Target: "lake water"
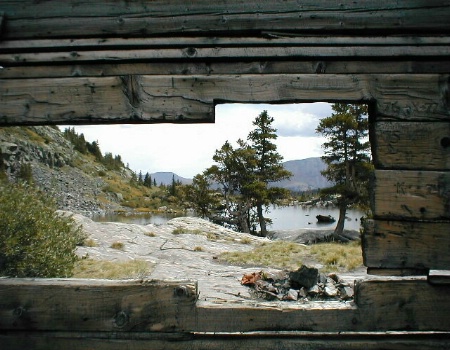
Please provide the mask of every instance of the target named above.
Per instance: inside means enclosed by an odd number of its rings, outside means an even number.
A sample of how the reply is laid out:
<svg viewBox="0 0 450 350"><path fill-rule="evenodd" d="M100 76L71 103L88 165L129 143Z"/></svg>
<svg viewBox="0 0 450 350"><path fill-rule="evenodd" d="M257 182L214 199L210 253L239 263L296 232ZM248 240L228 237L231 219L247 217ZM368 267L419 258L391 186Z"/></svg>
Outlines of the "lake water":
<svg viewBox="0 0 450 350"><path fill-rule="evenodd" d="M264 216L272 218L273 224L267 228L270 230L287 230L305 228L334 228L337 223L318 223L315 215L331 215L337 220L339 216L339 212L338 208L321 208L313 207L289 206L287 207L270 207L270 212ZM157 214L123 215L115 214L110 214L94 217L93 220L105 222L106 221L138 224L142 225L153 224L159 225L164 224L171 219L177 216L193 216L193 214L174 215L172 214L159 213ZM345 229L355 230L359 230L360 226L360 218L365 214L358 210L351 209L347 211L347 219L345 223Z"/></svg>

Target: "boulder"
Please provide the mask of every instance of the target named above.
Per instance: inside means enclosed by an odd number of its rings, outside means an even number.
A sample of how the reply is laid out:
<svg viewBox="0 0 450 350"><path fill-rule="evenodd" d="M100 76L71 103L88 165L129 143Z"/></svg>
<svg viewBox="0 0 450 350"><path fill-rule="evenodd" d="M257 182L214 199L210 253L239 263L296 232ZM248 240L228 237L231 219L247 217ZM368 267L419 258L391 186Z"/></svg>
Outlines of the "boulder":
<svg viewBox="0 0 450 350"><path fill-rule="evenodd" d="M292 286L300 288L303 287L308 288L308 289L317 284L319 275L318 269L313 267L308 267L304 265L297 270L290 273L289 276Z"/></svg>

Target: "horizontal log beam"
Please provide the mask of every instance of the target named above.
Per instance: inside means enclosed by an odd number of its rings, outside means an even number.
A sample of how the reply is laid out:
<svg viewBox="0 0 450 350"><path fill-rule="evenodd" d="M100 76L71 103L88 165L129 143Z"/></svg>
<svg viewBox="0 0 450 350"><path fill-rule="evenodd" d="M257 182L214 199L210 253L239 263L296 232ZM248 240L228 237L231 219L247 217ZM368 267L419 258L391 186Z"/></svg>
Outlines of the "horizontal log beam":
<svg viewBox="0 0 450 350"><path fill-rule="evenodd" d="M99 350L122 350L127 347L137 350L160 349L174 350L197 349L222 350L252 350L256 349L261 350L305 349L312 350L334 350L338 349L355 350L365 349L370 350L388 349L397 350L425 350L446 349L450 347L450 332L392 332L338 333L328 332L324 333L316 332L265 332L205 334L174 334L156 335L149 333L106 333L44 332L35 333L25 332L1 332L0 337L0 346L4 349L12 350L33 349L59 350L68 348L74 350L94 349Z"/></svg>
<svg viewBox="0 0 450 350"><path fill-rule="evenodd" d="M376 170L374 174L372 207L375 218L379 219L394 220L450 220L450 172L422 171Z"/></svg>
<svg viewBox="0 0 450 350"><path fill-rule="evenodd" d="M374 220L366 223L362 239L364 265L371 269L396 269L404 271L409 269L411 274L414 270L420 270L424 271L432 269L450 269L450 237L449 233L450 221L440 222L414 222ZM372 270L368 273L376 272ZM377 274L381 274L380 270Z"/></svg>
<svg viewBox="0 0 450 350"><path fill-rule="evenodd" d="M147 62L175 60L188 61L237 60L264 60L301 59L346 58L359 59L365 57L389 58L404 57L414 57L418 60L422 57L435 59L441 57L445 59L450 56L450 46L429 46L425 48L420 46L400 46L396 47L388 46L351 46L327 47L322 46L308 47L291 47L285 46L281 47L218 47L206 48L189 46L181 48L165 48L121 50L113 49L97 51L85 51L79 50L54 52L10 53L0 54L0 65L7 66L61 63L74 64L90 62L124 62L143 61Z"/></svg>
<svg viewBox="0 0 450 350"><path fill-rule="evenodd" d="M48 39L22 40L5 40L0 43L0 51L10 53L14 52L71 51L77 50L86 51L122 50L178 48L195 47L203 48L208 47L238 48L253 47L347 47L386 47L391 46L391 50L401 50L401 47L411 48L416 47L441 47L444 53L450 44L450 38L446 36L419 34L413 35L384 36L330 35L309 35L269 32L263 32L258 36L247 37L201 36L195 37L189 36L179 37L113 38ZM423 51L420 56L427 55Z"/></svg>
<svg viewBox="0 0 450 350"><path fill-rule="evenodd" d="M16 330L39 331L51 330L58 331L107 331L111 332L124 331L183 332L186 325L185 317L194 311L197 298L197 291L196 284L191 282L126 281L88 280L80 280L68 279L64 280L28 279L0 279L0 330Z"/></svg>
<svg viewBox="0 0 450 350"><path fill-rule="evenodd" d="M409 60L403 61L383 60L383 62L366 60L338 60L324 59L320 60L310 59L312 60L254 61L224 62L213 61L209 62L162 62L144 63L140 62L126 63L105 63L66 65L43 65L3 67L0 71L0 79L60 78L69 77L100 77L134 75L235 75L262 74L266 75L277 74L432 74L436 73L447 74L450 70L450 60L425 60L415 61Z"/></svg>
<svg viewBox="0 0 450 350"><path fill-rule="evenodd" d="M225 333L269 331L346 332L394 331L398 330L421 331L450 331L448 316L450 309L447 299L450 285L431 285L423 278L381 278L358 281L355 286L355 302L310 302L306 303L276 302L258 302L252 301L222 305L197 302L197 291L194 283L184 282L73 280L44 280L0 279L0 333L15 331L38 332L42 331L57 332L109 332L115 334L146 332L157 339L159 334L173 333L175 338L177 333L206 332L221 332Z"/></svg>
<svg viewBox="0 0 450 350"><path fill-rule="evenodd" d="M371 136L372 148L372 153L376 167L383 169L434 170L450 170L450 123L430 122L376 122L372 127L374 132Z"/></svg>
<svg viewBox="0 0 450 350"><path fill-rule="evenodd" d="M149 2L118 3L112 0L68 3L64 2L55 3L37 2L30 0L12 0L0 3L0 11L5 12L5 19L3 37L12 39L29 38L46 38L108 36L150 36L167 34L206 33L234 33L272 31L329 33L350 31L359 33L364 32L389 33L431 31L450 32L449 3L435 0L426 2L405 0L382 4L378 1L370 0L362 2L344 1L333 3L326 1L303 1L301 5L293 0L224 1L214 4L207 0L198 0L193 2L156 0Z"/></svg>
<svg viewBox="0 0 450 350"><path fill-rule="evenodd" d="M389 329L389 325L395 324L398 330L412 330L427 329L441 330L450 328L450 321L447 315L450 311L450 304L448 301L448 296L450 292L450 285L445 285L439 286L429 284L426 277L421 277L399 278L391 277L393 278L381 278L357 282L355 286L355 301L361 311L360 316L366 327L375 330L384 331Z"/></svg>
<svg viewBox="0 0 450 350"><path fill-rule="evenodd" d="M448 87L448 80L436 75L314 75L250 75L234 76L230 75L188 76L141 76L131 75L122 77L0 80L0 102L2 106L0 113L0 125L54 124L77 123L91 124L96 123L209 122L214 120L214 104L227 102L268 103L315 102L319 101L366 102L375 103L375 120L450 120L450 110L447 105L447 100L442 97Z"/></svg>

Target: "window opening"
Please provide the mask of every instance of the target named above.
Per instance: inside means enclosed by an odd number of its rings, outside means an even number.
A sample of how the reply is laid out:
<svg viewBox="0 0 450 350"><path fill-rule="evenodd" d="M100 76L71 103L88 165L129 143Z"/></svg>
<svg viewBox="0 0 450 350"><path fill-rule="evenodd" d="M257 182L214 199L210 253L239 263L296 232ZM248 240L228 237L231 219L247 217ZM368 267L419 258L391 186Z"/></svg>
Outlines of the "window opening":
<svg viewBox="0 0 450 350"><path fill-rule="evenodd" d="M314 248L311 243L329 240L329 233L335 225L339 214L333 194L325 197L318 190L330 184L319 174L326 166L321 160L325 138L316 132L319 120L333 114L332 106L326 103L281 105L253 104L225 104L216 106L216 124L175 125L169 124L59 127L62 134L61 143L70 143L74 149L72 158L63 156L64 152L52 137L58 133L53 127L12 128L14 134L31 137L43 145L42 159L46 165L43 169L31 161L32 173L42 185L46 191L54 195L64 210L64 204L77 213L84 214L88 219L75 218L87 227L99 225L101 221L117 221L145 225L145 229L130 228L133 237L124 237L121 231L124 227L109 225L110 234L97 237L87 235L77 249L83 265L76 271L77 277L118 278L132 278L154 275L156 279L184 279L185 273L179 271L179 275L168 275L157 265L164 259L156 257L166 251L188 253L206 256L213 245L225 240L235 246L227 248L228 253L215 252L211 259L235 267L234 277L249 273L242 265L267 266L273 269L296 269L303 265L311 265L323 269L325 273L355 269L362 274L360 245L354 243L347 254L348 265L343 268L339 255L343 255L342 251L333 253ZM258 237L257 228L253 227L253 235L247 236L239 235L234 237L228 229L215 233L216 228L194 224L196 228L188 228L196 213L185 210L189 201L186 185L192 185L192 178L213 164L214 151L219 149L228 140L235 148L239 139L245 140L253 129L255 117L266 110L272 118L277 137L274 142L285 166L294 173L292 180L276 183L292 192L287 197L265 206L264 217L268 223L268 238ZM345 228L352 231L353 237L358 236L361 218L364 214L362 208L352 208L347 211ZM133 246L153 246L153 251L144 252L152 259L137 259L131 264L124 257L129 254ZM171 218L188 216L192 219L181 219L164 235L158 232ZM88 274L93 270L112 271L102 275ZM308 252L300 252L298 243L307 244ZM335 221L317 220L319 215L327 218L331 216ZM213 188L220 197L220 186L216 183ZM76 201L82 195L88 195L88 200ZM100 210L95 206L96 202L105 205ZM122 205L131 209L124 214ZM110 260L119 260L118 268ZM8 170L12 177L17 168ZM19 154L18 163L26 160ZM207 280L199 284L206 289ZM202 279L201 273L191 279ZM283 248L282 241L290 242ZM171 242L169 238L176 238L176 242ZM155 240L152 244L143 240ZM268 252L275 252L272 258ZM87 189L93 185L95 189Z"/></svg>

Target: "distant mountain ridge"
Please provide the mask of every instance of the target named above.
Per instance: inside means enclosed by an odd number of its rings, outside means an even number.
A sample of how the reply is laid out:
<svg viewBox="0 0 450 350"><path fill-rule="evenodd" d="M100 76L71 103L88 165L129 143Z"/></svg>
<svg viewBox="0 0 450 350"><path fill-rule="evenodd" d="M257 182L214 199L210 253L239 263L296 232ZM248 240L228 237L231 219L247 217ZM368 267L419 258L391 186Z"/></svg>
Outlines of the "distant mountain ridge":
<svg viewBox="0 0 450 350"><path fill-rule="evenodd" d="M320 157L314 157L300 160L295 160L284 162L283 165L286 169L293 173L291 179L278 182L273 184L276 186L288 189L292 191L304 191L313 189L324 188L330 185L330 184L320 172L326 168L326 165ZM179 181L183 184L192 184L192 179L182 177L172 172L157 172L149 175L156 181L157 185L163 184L166 185L170 185L174 176L175 181Z"/></svg>
<svg viewBox="0 0 450 350"><path fill-rule="evenodd" d="M287 161L283 163L285 169L293 173L293 176L288 180L281 181L274 184L276 186L288 189L292 191L303 191L328 187L332 184L320 173L327 167L324 161L319 157L312 157L307 159Z"/></svg>
<svg viewBox="0 0 450 350"><path fill-rule="evenodd" d="M164 185L168 185L172 184L172 183L173 178L176 182L180 182L183 184L190 184L192 183L192 179L185 178L178 175L172 172L156 172L150 174L151 178L155 181L157 185L163 184Z"/></svg>

